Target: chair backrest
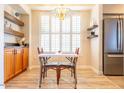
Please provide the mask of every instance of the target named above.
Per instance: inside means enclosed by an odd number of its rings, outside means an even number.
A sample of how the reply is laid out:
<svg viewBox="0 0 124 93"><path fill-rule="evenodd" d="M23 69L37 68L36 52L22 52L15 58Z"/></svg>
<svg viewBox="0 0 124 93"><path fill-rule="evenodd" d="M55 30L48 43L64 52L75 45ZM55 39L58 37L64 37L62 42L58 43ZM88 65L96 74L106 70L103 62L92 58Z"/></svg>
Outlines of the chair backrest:
<svg viewBox="0 0 124 93"><path fill-rule="evenodd" d="M79 54L79 48L76 48L75 53L78 54Z"/></svg>
<svg viewBox="0 0 124 93"><path fill-rule="evenodd" d="M43 48L41 48L37 47L38 54L44 53L43 52ZM39 58L41 65L42 66L45 64L44 61L41 61L46 59L39 57Z"/></svg>
<svg viewBox="0 0 124 93"><path fill-rule="evenodd" d="M78 58L79 57L75 57L73 61L74 65L76 66L76 65ZM79 52L79 48L76 48L75 50L75 54L77 54L78 56Z"/></svg>
<svg viewBox="0 0 124 93"><path fill-rule="evenodd" d="M38 54L44 53L43 52L43 48L38 48L40 47L37 48Z"/></svg>

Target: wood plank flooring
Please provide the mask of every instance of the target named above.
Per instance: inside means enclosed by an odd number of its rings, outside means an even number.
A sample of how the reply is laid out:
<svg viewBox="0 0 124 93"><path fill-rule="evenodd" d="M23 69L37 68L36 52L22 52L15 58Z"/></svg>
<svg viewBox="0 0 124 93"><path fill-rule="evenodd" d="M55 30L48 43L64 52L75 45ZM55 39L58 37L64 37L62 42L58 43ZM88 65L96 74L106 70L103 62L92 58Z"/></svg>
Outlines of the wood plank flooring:
<svg viewBox="0 0 124 93"><path fill-rule="evenodd" d="M90 69L82 68L84 69L77 69L77 77L78 81L77 88L80 89L113 89L124 88L124 76L107 76L107 77L103 75L98 75ZM18 76L9 81L5 84L5 87L8 89L38 89L39 75L39 68L36 69L28 70L24 72ZM70 72L66 70L63 70L61 74L61 77L59 86L57 86L56 81L56 74L54 70L49 70L48 73L48 75L44 80L42 84L41 90L42 89L72 89L74 88L74 84L73 82L74 80L72 76L71 78Z"/></svg>

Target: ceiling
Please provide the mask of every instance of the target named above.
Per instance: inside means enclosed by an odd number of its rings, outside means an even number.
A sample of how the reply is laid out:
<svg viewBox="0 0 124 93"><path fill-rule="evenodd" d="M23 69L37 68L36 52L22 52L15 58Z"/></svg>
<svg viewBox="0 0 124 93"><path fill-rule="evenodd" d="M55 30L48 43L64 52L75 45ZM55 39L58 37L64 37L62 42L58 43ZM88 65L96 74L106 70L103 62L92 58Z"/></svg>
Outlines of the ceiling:
<svg viewBox="0 0 124 93"><path fill-rule="evenodd" d="M93 9L91 8L95 5L93 4L28 4L29 7L33 10L52 10L62 5L63 7L70 8L72 10L88 10Z"/></svg>

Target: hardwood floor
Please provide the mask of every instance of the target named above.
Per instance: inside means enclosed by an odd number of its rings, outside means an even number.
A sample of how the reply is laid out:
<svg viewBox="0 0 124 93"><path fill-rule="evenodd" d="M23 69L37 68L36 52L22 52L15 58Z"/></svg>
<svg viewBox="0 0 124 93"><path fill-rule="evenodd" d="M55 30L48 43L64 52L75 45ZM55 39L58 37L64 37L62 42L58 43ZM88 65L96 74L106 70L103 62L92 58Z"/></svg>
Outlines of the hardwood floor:
<svg viewBox="0 0 124 93"><path fill-rule="evenodd" d="M105 88L109 89L124 88L124 76L109 76L107 77L102 75L98 75L95 73L90 69L82 68L84 69L77 69L77 77L78 81L77 88L80 89L107 89ZM20 89L33 89L31 88L36 89L34 88L38 89L39 72L39 69L38 68L36 69L29 70L24 72L18 76L14 78L5 84L5 87L8 89L17 89L15 88ZM63 70L61 75L62 75L60 80L60 84L61 85L57 86L56 81L56 76L55 78L56 74L55 71L51 70L50 71L49 69L47 78L45 78L42 84L41 88L44 89L72 89L74 88L73 77L70 76L70 72L66 70Z"/></svg>

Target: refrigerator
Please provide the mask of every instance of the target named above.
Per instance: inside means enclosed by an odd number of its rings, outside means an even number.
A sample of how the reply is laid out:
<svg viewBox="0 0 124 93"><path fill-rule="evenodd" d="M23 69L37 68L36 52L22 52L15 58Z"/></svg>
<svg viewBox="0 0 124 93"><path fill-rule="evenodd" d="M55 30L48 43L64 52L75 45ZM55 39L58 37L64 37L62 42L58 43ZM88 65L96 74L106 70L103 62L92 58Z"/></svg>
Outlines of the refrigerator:
<svg viewBox="0 0 124 93"><path fill-rule="evenodd" d="M122 18L107 18L103 20L103 74L106 75L124 75L124 59L123 61L124 55L124 47L123 49L124 43L124 19Z"/></svg>

